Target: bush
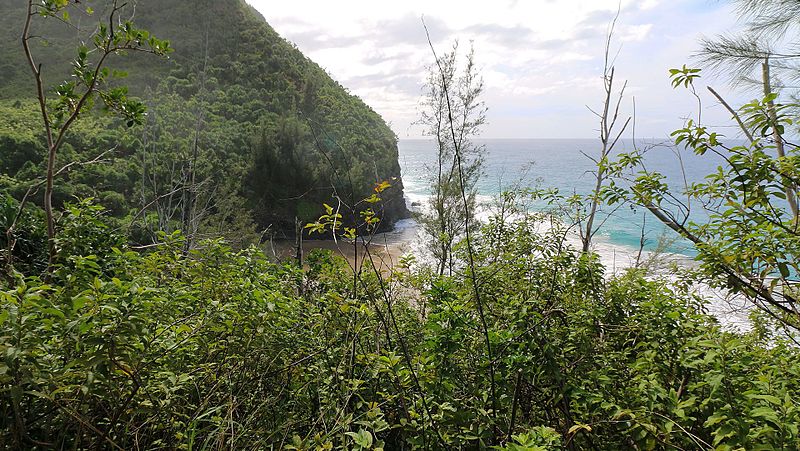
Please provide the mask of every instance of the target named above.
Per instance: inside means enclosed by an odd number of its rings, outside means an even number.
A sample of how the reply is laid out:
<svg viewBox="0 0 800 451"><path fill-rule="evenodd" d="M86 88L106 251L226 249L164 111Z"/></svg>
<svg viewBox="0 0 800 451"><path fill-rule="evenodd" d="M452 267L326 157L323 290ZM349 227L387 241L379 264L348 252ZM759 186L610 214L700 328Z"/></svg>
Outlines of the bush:
<svg viewBox="0 0 800 451"><path fill-rule="evenodd" d="M476 254L495 362L498 412L493 412L484 343L468 280L413 272L362 275L354 292L352 273L343 260L324 252L310 253L308 270L273 264L257 249L234 251L221 240L203 242L200 250L185 253L181 234L160 235L159 244L148 252L132 252L110 230L102 208L85 201L69 206L60 223L58 267L51 283L20 276L0 290L0 441L7 449L36 447L178 449L221 447L307 449L477 449L496 445L506 450L664 448L793 448L798 446L800 360L797 349L757 332L740 336L722 330L690 293L672 291L666 283L645 279L636 271L607 281L596 258L581 256L563 242L558 228L538 232L535 217L512 224L491 223L476 240Z"/></svg>

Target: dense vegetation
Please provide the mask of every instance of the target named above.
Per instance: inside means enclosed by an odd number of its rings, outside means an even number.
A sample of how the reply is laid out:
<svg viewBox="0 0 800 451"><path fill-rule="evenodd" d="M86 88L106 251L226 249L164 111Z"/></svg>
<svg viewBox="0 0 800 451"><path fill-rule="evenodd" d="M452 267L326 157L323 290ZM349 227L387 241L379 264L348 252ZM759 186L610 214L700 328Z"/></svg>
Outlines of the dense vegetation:
<svg viewBox="0 0 800 451"><path fill-rule="evenodd" d="M721 328L693 287L697 277L731 288L745 271L748 264L768 269L751 283L785 282L768 293L793 310L797 223L778 200L800 171L795 145L779 158L759 138L728 150L711 130L690 125L675 134L699 153L724 149L736 154L705 184L690 187L699 200L727 188L727 200L706 224L688 225L700 242L701 271L667 282L639 267L618 275L607 274L596 254L569 245L575 196L561 209L533 212L526 205L545 196L556 206L560 200L546 189L504 193L486 224L471 219L468 175L461 166L469 140L446 144L448 210L464 205L447 240L446 262L427 266L406 255L391 270L377 268L375 259L348 261L327 251L312 252L303 264L272 261L252 242L257 200L276 218L306 210L307 229L351 242L378 229L383 200L396 194L396 181L358 176L369 160L348 149L378 149L373 133L325 111L334 98L344 101L320 72L320 91L331 95L302 114L242 108L243 102L280 101L284 79L255 97L251 87L225 85L207 68L181 78L151 61L135 57L144 74L127 78L133 87L151 75L166 80L150 93L148 122L128 129L124 115L81 115L57 155L57 167L67 167L55 183L55 234L49 240L46 214L34 203L20 204L32 183L42 177L45 154L34 101L24 95L3 105L0 127L4 197L0 198L3 262L0 284L0 449L285 449L289 450L498 449L509 451L559 449L800 449L800 351L793 317L765 304L752 312L749 332L732 332ZM603 163L613 181L594 192L598 203L630 202L660 213L672 194L656 172L637 171L640 153ZM294 211L282 211L273 198L292 195L291 184L304 177L332 178L317 161L300 156L332 145L354 164L344 186L333 186L348 206L299 203ZM441 117L458 107L442 92L480 93L470 82L451 92L458 68L454 66L431 98ZM162 2L164 15L137 12L137 19L160 20L196 10L187 2ZM237 29L223 29L251 64L273 64L250 54ZM208 4L218 16L237 11L247 30L252 10ZM770 119L742 124L751 133L767 134L780 124ZM185 219L186 193L193 204L209 206L206 216ZM769 118L770 92L753 117ZM689 87L696 73L686 69L674 73ZM370 255L376 248L356 242L359 252ZM57 13L69 1L47 0ZM248 159L239 146L263 150ZM187 45L207 46L200 40L187 33ZM791 110L776 105L786 126ZM333 131L315 131L315 123L327 122ZM251 33L273 33L261 23ZM758 301L759 292L741 290Z"/></svg>
<svg viewBox="0 0 800 451"><path fill-rule="evenodd" d="M1 441L9 447L217 448L360 449L446 449L473 448L510 439L508 449L794 448L798 445L800 353L759 327L744 336L724 331L702 312L701 300L635 272L607 280L597 260L563 244L563 229L536 232L541 216L511 223L494 220L476 238L477 262L496 367L497 411L492 411L483 337L468 278L427 275L400 267L390 274L364 272L355 285L345 261L320 252L309 257L307 270L271 263L256 248L236 252L219 240L204 243L203 250L184 256L181 235L162 236L162 244L149 253L133 252L109 229L101 208L86 203L69 207L60 224L58 267L50 284L20 275L2 291Z"/></svg>
<svg viewBox="0 0 800 451"><path fill-rule="evenodd" d="M102 163L63 175L54 198L57 205L74 198L92 197L138 233L134 237L142 244L154 242L156 230L183 229L191 241L224 234L244 246L259 238L255 231L269 228L271 232L294 231L295 216L305 222L320 214L322 202L331 202L334 194L347 203L365 196L377 181L400 176L395 135L377 114L347 91L268 26L257 12L240 0L192 2L187 1L137 1L119 11L120 18L135 17L136 24L163 39L179 43L167 59L134 53L116 55L108 61L113 73L127 75L113 82L126 85L150 110L143 127L128 130L123 121L89 117L66 137L66 148L58 153L60 162L91 161L104 152ZM0 123L2 189L19 199L34 179L43 174L44 142L31 74L18 43L27 2L2 2L0 12L0 60L4 66L0 89L0 114L7 119ZM42 68L45 88L70 78L70 64L77 55L77 46L109 11L109 2L95 1L68 8L70 27L53 17L33 21L33 32L46 38L32 49ZM401 182L393 182L395 193L386 197L383 220L388 224L405 215ZM188 202L194 207L190 218L184 217Z"/></svg>

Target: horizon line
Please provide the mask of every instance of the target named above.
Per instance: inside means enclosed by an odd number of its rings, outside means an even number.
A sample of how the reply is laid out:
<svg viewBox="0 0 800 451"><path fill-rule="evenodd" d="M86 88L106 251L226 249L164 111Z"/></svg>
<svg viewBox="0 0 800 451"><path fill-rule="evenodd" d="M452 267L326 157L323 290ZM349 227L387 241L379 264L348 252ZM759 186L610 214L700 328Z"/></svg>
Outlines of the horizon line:
<svg viewBox="0 0 800 451"><path fill-rule="evenodd" d="M478 137L473 139L474 141L487 140L561 140L600 140L600 137L511 137L513 138L505 137L501 138L493 137ZM436 138L430 137L398 137L398 140L428 140L432 141ZM634 139L638 140L654 140L658 139L669 140L669 137L660 138L652 137L643 137ZM624 140L629 140L629 138Z"/></svg>

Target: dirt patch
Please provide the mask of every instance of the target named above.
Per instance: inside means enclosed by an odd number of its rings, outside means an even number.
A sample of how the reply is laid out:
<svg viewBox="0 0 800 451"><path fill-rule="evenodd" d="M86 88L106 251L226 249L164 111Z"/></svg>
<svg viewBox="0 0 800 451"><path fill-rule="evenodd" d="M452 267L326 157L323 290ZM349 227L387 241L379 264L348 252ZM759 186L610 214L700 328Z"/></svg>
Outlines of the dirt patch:
<svg viewBox="0 0 800 451"><path fill-rule="evenodd" d="M368 255L377 268L381 271L387 271L398 265L399 259L403 254L400 246L392 244L383 244L385 245L358 243L356 247L352 242L327 240L305 240L303 244L303 256L307 255L313 249L327 249L347 259L351 266L365 264L369 267L370 263L364 259ZM296 254L296 242L289 240L276 240L266 244L266 252L280 261L286 261L294 259Z"/></svg>

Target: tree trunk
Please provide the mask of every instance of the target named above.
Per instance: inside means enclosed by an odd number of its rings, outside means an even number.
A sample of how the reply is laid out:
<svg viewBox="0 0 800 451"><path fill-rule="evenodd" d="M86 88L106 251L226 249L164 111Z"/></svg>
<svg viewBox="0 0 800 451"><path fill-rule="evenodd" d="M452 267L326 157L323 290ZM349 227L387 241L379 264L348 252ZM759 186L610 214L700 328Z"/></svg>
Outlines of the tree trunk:
<svg viewBox="0 0 800 451"><path fill-rule="evenodd" d="M778 123L777 114L775 108L774 102L771 100L767 102L767 108L770 121L772 125L773 137L775 144L778 157L782 159L785 158L785 151L782 137L777 127ZM797 201L794 194L795 186L791 181L784 178L782 182L788 203L792 212L794 222L797 223L799 214ZM762 65L762 72L763 88L765 97L772 93L770 75L770 71L769 58L767 57Z"/></svg>
<svg viewBox="0 0 800 451"><path fill-rule="evenodd" d="M56 150L53 146L49 147L44 200L44 207L46 215L48 242L48 264L49 270L52 270L56 254L55 239L55 229L53 207L52 202L54 170L56 154Z"/></svg>
<svg viewBox="0 0 800 451"><path fill-rule="evenodd" d="M295 259L298 267L303 268L303 234L302 236L303 231L301 221L295 216L295 235L296 233L295 242Z"/></svg>

